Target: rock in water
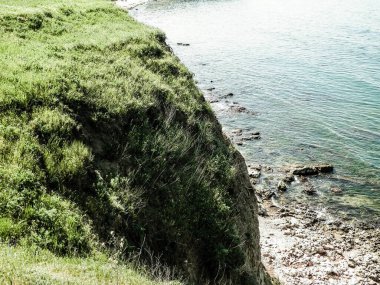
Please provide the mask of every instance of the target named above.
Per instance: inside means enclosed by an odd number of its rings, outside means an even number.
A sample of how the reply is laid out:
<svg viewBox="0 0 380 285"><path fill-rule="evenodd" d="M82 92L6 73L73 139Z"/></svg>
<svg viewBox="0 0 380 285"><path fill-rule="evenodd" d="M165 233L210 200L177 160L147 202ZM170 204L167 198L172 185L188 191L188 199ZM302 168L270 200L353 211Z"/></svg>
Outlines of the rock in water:
<svg viewBox="0 0 380 285"><path fill-rule="evenodd" d="M342 188L341 188L337 186L332 186L330 189L331 192L335 193L339 193L343 192Z"/></svg>
<svg viewBox="0 0 380 285"><path fill-rule="evenodd" d="M295 180L294 175L290 174L287 174L283 179L284 182L286 183L290 183L294 181Z"/></svg>
<svg viewBox="0 0 380 285"><path fill-rule="evenodd" d="M256 171L251 169L249 169L249 177L252 178L259 178L261 174L260 171Z"/></svg>
<svg viewBox="0 0 380 285"><path fill-rule="evenodd" d="M316 190L314 188L311 184L307 184L306 186L305 184L305 187L303 191L307 194L309 195L313 195L316 194Z"/></svg>
<svg viewBox="0 0 380 285"><path fill-rule="evenodd" d="M318 165L304 166L299 166L293 167L290 171L295 175L315 175L321 173L331 173L333 170L333 166L330 164L322 164Z"/></svg>
<svg viewBox="0 0 380 285"><path fill-rule="evenodd" d="M287 186L285 182L282 180L280 182L279 180L278 187L277 185L278 190L282 191L286 191L287 190Z"/></svg>

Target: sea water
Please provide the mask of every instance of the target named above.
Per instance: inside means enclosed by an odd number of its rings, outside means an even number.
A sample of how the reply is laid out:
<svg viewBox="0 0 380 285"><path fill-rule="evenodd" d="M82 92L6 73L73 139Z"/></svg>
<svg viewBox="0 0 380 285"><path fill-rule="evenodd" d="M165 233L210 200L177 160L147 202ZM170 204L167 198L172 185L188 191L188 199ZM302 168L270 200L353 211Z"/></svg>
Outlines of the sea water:
<svg viewBox="0 0 380 285"><path fill-rule="evenodd" d="M261 132L261 139L247 142L242 146L237 146L248 162L276 167L292 163L302 163L306 164L324 162L334 164L335 174L326 178L314 178L318 183L318 197L313 199L323 205L370 218L379 216L380 210L380 1L376 0L215 0L205 1L157 0L138 7L130 11L137 19L163 30L167 36L167 41L179 58L194 74L199 86L210 96L221 99L212 105L226 133L237 128L253 130ZM229 112L228 107L234 102L252 112ZM294 186L284 196L293 199L302 195ZM328 191L332 186L339 186L344 191L339 196ZM222 99L228 93L234 94L230 99ZM190 45L177 45L183 43Z"/></svg>

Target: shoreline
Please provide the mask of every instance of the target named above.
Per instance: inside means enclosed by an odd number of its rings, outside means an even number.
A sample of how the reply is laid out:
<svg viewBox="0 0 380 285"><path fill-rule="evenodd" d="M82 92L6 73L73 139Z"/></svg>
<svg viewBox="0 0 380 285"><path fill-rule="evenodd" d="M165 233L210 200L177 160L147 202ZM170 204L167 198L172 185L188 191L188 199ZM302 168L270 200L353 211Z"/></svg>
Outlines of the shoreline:
<svg viewBox="0 0 380 285"><path fill-rule="evenodd" d="M117 0L115 3L115 5L123 9L130 10L136 8L136 7L141 5L147 2L149 0Z"/></svg>
<svg viewBox="0 0 380 285"><path fill-rule="evenodd" d="M269 215L259 217L260 235L261 241L262 261L267 269L273 276L278 278L283 285L293 284L370 285L380 284L380 229L372 227L360 227L349 222L343 221L339 218L332 219L313 210L304 205L294 205L278 208L274 206L267 200L264 205Z"/></svg>
<svg viewBox="0 0 380 285"><path fill-rule="evenodd" d="M291 183L296 183L304 188L304 194L311 197L318 194L310 182L313 178L325 179L333 169L333 165L321 164L329 169L327 173L319 172L311 174L300 175L292 174L292 167L310 170L321 165L308 166L302 165L285 165L281 167L254 165L247 164L247 169L258 201L261 257L263 264L270 275L280 281L281 285L293 285L297 284L310 285L380 285L380 235L379 220L364 222L353 217L334 214L328 211L321 211L318 206L308 202L307 198L302 202L292 199L283 205L272 198L281 196L286 191L293 191L289 187ZM236 129L224 133L237 148L248 140L260 139L260 132L254 130L246 131ZM236 113L236 109L232 109L228 101L224 104L214 97L206 90L202 90L206 99L213 107L214 112L221 111ZM334 186L330 191L340 194L343 190ZM246 112L245 108L234 101L239 108L239 112ZM263 178L270 181L269 185L262 182ZM311 188L312 192L308 192Z"/></svg>
<svg viewBox="0 0 380 285"><path fill-rule="evenodd" d="M259 221L262 261L269 273L284 285L303 284L338 285L373 285L380 284L380 243L380 228L361 227L336 216L333 220L325 214L311 208L305 203L283 206L276 203L268 196L262 191L256 191L259 201ZM204 89L198 86L205 98L210 104L215 113L219 111L225 111L235 113L247 113L254 116L258 114L249 110L235 102L230 102L226 100L225 104L219 101L233 96L232 92L223 98L213 96L211 91L215 88ZM260 133L251 132L247 138L243 136L236 140L237 136L233 132L226 135L234 145L243 145L246 140L260 139ZM121 5L126 2L118 0L116 4L128 10L146 2L145 0L139 2L136 6ZM257 169L253 176L256 181L251 181L254 189L258 183ZM284 176L284 173L277 172L271 175ZM250 174L254 168L247 167ZM263 191L271 192L270 188Z"/></svg>

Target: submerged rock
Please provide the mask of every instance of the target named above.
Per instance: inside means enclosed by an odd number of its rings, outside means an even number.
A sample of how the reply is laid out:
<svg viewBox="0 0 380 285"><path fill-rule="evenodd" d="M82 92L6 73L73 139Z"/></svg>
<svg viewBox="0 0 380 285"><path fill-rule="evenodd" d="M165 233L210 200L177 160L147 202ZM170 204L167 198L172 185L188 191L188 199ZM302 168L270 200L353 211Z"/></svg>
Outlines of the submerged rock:
<svg viewBox="0 0 380 285"><path fill-rule="evenodd" d="M337 186L332 186L330 189L331 192L336 193L342 193L343 192L342 188L341 188Z"/></svg>
<svg viewBox="0 0 380 285"><path fill-rule="evenodd" d="M258 114L252 111L249 111L246 107L239 105L233 105L229 107L230 111L238 113L244 113L252 115L256 115Z"/></svg>
<svg viewBox="0 0 380 285"><path fill-rule="evenodd" d="M248 112L247 108L246 108L242 106L230 106L230 108L231 110L239 113Z"/></svg>
<svg viewBox="0 0 380 285"><path fill-rule="evenodd" d="M237 136L238 136L242 135L243 131L242 129L236 129L231 132L231 133Z"/></svg>
<svg viewBox="0 0 380 285"><path fill-rule="evenodd" d="M295 166L291 167L289 171L293 174L296 175L315 175L321 173L329 173L333 172L333 166L330 164L317 164L319 165L301 166Z"/></svg>
<svg viewBox="0 0 380 285"><path fill-rule="evenodd" d="M235 95L233 93L229 93L220 97L223 98L233 97Z"/></svg>

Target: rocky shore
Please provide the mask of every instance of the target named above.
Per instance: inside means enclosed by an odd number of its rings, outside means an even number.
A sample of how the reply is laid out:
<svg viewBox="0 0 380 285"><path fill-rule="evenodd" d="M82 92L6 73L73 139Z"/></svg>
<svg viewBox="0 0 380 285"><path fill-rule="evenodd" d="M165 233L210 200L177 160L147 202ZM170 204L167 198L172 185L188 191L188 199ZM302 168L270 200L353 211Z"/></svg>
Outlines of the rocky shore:
<svg viewBox="0 0 380 285"><path fill-rule="evenodd" d="M319 197L318 189L313 182L314 178L323 179L334 172L333 165L326 163L310 165L285 165L281 167L248 164L248 171L252 185L254 186L259 204L259 217L262 259L266 269L284 285L293 285L297 284L314 285L373 285L380 284L380 228L376 221L372 224L360 222L353 217L345 216L340 216L318 206L312 202L288 201L281 203L279 198L288 191L292 191L290 186L297 185L305 197ZM254 111L248 110L237 102L231 101L233 94L216 97L211 90L206 90L206 97L213 106L216 112L241 113L256 115ZM259 130L234 129L227 131L226 135L238 146L243 146L250 141L261 140L261 134ZM332 195L344 195L344 190L336 186L331 186L330 191Z"/></svg>
<svg viewBox="0 0 380 285"><path fill-rule="evenodd" d="M380 229L370 226L358 225L348 221L343 221L338 217L332 217L325 213L321 213L301 204L288 205L287 207L274 207L271 202L266 201L263 206L268 214L259 218L260 226L262 257L264 264L270 273L277 277L285 285L301 284L340 285L371 285L380 284Z"/></svg>

